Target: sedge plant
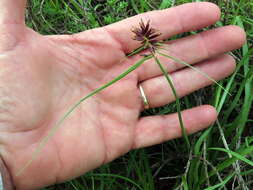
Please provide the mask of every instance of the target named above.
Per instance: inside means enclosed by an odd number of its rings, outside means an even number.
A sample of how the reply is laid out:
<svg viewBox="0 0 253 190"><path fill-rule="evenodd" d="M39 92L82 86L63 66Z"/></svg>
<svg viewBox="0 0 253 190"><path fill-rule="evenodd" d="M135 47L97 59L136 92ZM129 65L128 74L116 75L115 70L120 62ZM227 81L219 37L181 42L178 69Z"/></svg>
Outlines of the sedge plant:
<svg viewBox="0 0 253 190"><path fill-rule="evenodd" d="M134 33L133 40L140 41L140 47L135 50L126 56L129 57L139 54L140 58L137 62L112 80L100 87L91 92L87 95L82 98L69 108L56 124L50 129L48 133L40 142L37 148L33 153L31 159L16 173L16 177L17 176L21 175L24 170L29 167L32 162L38 157L41 152L43 148L50 139L57 131L61 126L64 121L71 115L80 104L89 98L95 95L120 80L139 67L147 61L153 59L157 64L167 81L169 86L171 89L175 98L178 117L183 137L187 145L189 152L191 148L190 142L184 125L181 113L180 102L176 89L170 76L164 66L161 62L159 57L163 56L164 57L172 60L178 63L186 66L201 74L216 84L228 94L230 93L212 78L205 73L176 57L169 55L169 50L165 48L168 46L164 41L160 41L156 39L162 34L156 29L152 28L150 24L150 19L145 23L141 20L138 27L133 28L132 32ZM145 50L145 54L141 53Z"/></svg>

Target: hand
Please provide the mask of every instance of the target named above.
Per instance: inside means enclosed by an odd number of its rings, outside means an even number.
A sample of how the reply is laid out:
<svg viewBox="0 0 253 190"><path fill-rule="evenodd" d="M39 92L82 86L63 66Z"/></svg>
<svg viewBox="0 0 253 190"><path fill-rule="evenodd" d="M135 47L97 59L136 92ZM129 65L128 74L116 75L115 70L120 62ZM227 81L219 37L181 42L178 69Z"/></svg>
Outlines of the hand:
<svg viewBox="0 0 253 190"><path fill-rule="evenodd" d="M159 29L162 34L161 39L165 39L173 35L192 30L199 29L215 23L220 18L220 11L216 5L209 3L192 3L161 11L155 11L136 16L108 26L72 35L43 36L24 26L24 10L25 0L1 0L0 5L1 10L0 17L1 30L0 35L0 111L0 141L1 145L0 154L10 173L17 189L26 190L34 189L63 181L80 175L105 163L109 162L132 149L160 143L181 136L181 132L177 114L162 116L138 117L143 108L137 83L141 83L148 98L151 107L161 106L174 101L174 97L157 65L153 61L149 61L138 69L110 87L81 104L65 121L57 132L44 147L40 156L19 176L15 175L31 158L40 141L73 104L93 90L109 81L132 65L141 57L137 55L129 58L123 62L125 55L141 45L132 39L131 27L137 26L141 18L145 20L150 19L152 27ZM242 46L245 40L245 32L235 26L226 26L170 42L170 49L173 54L200 69L216 80L222 79L232 73L235 67L235 62L232 57L224 53ZM203 87L212 84L210 80L190 69L168 60L162 59L173 79L179 96L183 96ZM200 130L212 124L216 118L216 112L213 107L206 105L183 111L184 124L189 134Z"/></svg>

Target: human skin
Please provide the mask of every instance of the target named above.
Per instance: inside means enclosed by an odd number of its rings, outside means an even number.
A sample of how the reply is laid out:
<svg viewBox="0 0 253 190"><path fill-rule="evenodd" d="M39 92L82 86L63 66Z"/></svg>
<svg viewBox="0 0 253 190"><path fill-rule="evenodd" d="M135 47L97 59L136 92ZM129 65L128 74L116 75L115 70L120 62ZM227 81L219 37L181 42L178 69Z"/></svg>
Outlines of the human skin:
<svg viewBox="0 0 253 190"><path fill-rule="evenodd" d="M30 160L40 141L73 104L93 90L109 81L135 63L141 57L137 55L122 61L126 54L140 46L139 42L132 40L131 28L138 25L140 19L151 21L151 25L162 33L160 39L166 39L176 34L209 26L219 20L220 10L216 5L209 3L191 3L161 11L148 12L105 27L95 29L72 35L63 35L43 36L26 27L24 21L25 0L0 0L0 69L0 154L12 178L13 183L18 190L30 190L61 182L76 177L105 163L109 162L133 149L156 144L182 136L176 113L163 116L138 117L143 107L138 85L141 83L148 98L151 107L157 107L174 101L174 97L160 70L153 61L149 61L123 79L80 105L65 121L56 133L43 148L41 153L21 175L16 176L17 172ZM232 73L235 67L235 62L231 56L224 53L241 47L245 40L245 32L237 26L228 26L208 31L192 36L169 42L170 51L176 56L195 66L216 80L220 80ZM212 83L211 81L190 69L171 61L160 58L172 76L178 95L183 96ZM181 112L188 135L207 127L215 121L217 116L215 109L207 104Z"/></svg>

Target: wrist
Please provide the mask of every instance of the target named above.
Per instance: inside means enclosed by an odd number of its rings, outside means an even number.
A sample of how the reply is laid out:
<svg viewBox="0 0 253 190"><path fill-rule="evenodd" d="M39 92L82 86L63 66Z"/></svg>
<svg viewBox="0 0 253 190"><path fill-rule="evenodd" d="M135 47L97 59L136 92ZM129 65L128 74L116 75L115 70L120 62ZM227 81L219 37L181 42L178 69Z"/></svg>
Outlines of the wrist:
<svg viewBox="0 0 253 190"><path fill-rule="evenodd" d="M0 189L7 190L15 190L14 183L13 185L12 178L8 169L6 166L6 165L4 161L1 157L0 155Z"/></svg>

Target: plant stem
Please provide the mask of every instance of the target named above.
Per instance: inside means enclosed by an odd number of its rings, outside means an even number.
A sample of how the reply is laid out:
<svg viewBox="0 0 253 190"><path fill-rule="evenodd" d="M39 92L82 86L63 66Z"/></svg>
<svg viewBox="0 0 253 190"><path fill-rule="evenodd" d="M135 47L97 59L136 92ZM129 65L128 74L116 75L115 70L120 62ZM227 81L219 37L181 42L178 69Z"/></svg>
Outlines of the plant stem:
<svg viewBox="0 0 253 190"><path fill-rule="evenodd" d="M187 144L188 149L190 150L190 143L184 126L181 113L179 97L178 96L175 88L172 81L169 76L168 73L163 66L160 61L153 52L152 54L156 62L160 68L169 84L170 88L171 88L176 100L177 110L179 121L182 132L182 134Z"/></svg>

